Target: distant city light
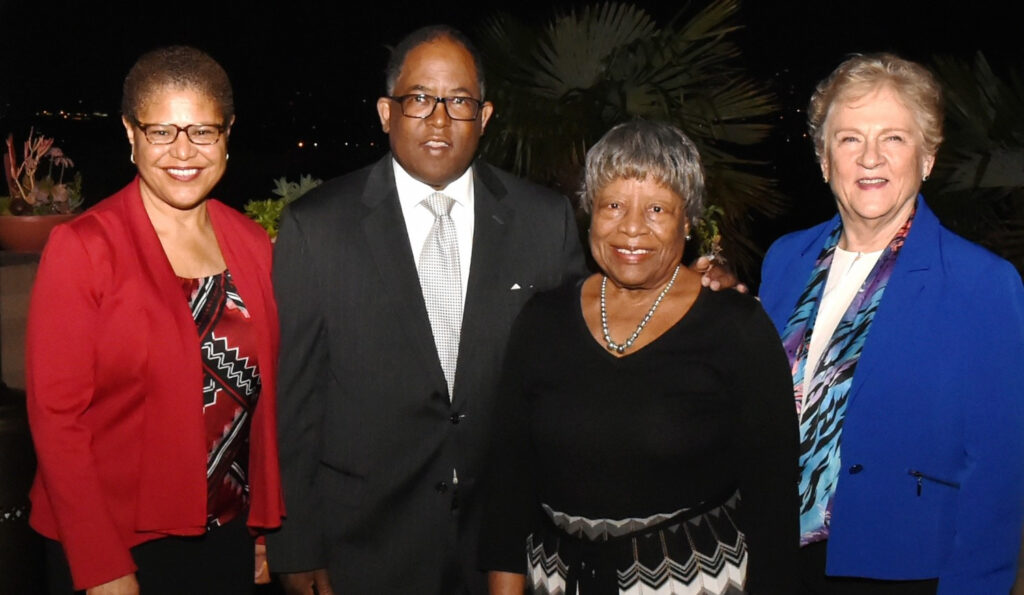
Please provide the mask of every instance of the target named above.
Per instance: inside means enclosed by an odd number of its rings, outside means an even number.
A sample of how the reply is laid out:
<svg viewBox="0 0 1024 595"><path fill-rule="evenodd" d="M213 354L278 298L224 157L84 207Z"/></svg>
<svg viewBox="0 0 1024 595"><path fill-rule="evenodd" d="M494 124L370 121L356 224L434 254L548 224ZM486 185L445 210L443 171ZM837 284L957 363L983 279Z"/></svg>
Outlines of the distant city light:
<svg viewBox="0 0 1024 595"><path fill-rule="evenodd" d="M43 109L36 112L35 115L45 117L79 121L90 120L96 118L105 118L110 117L108 113L98 111L90 113L75 111L60 110L54 111Z"/></svg>

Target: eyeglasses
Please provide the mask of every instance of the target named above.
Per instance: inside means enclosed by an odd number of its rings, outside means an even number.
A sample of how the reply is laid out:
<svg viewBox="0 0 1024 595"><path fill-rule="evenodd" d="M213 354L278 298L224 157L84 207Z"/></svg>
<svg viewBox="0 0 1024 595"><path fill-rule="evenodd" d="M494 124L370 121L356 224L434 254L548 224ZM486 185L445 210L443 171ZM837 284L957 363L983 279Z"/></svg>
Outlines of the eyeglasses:
<svg viewBox="0 0 1024 595"><path fill-rule="evenodd" d="M450 119L460 121L471 121L477 118L483 101L471 97L459 96L440 97L423 94L409 94L400 96L389 96L390 99L399 103L404 116L412 118L423 119L430 117L436 109L438 103L442 103Z"/></svg>
<svg viewBox="0 0 1024 595"><path fill-rule="evenodd" d="M174 143L181 132L185 132L190 142L197 145L211 145L217 143L225 129L224 125L206 124L191 124L183 127L167 123L143 124L136 121L136 126L143 132L148 142L155 145L164 145Z"/></svg>

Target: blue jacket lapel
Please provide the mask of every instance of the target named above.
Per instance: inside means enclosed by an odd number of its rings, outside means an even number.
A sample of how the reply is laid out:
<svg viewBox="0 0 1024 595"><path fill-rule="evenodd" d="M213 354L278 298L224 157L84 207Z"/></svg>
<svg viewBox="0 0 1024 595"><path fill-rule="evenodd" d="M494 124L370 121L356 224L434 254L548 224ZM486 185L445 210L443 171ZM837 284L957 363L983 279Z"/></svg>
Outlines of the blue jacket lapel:
<svg viewBox="0 0 1024 595"><path fill-rule="evenodd" d="M940 284L933 282L937 268L935 246L940 244L940 222L919 196L917 200L917 211L906 242L898 256L896 264L874 319L857 366L850 395L850 403L858 398L863 388L876 374L890 368L900 359L901 339L914 333L914 326L921 319L913 313L927 307L927 292L941 290Z"/></svg>

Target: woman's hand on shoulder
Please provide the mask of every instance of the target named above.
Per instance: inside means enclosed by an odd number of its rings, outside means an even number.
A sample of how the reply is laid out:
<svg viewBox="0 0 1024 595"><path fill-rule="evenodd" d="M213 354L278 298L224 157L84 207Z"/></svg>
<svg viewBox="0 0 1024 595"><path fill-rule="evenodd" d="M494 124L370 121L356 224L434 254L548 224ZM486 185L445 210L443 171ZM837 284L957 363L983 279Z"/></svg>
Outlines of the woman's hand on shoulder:
<svg viewBox="0 0 1024 595"><path fill-rule="evenodd" d="M140 591L136 576L132 573L118 578L108 582L86 590L86 595L139 595Z"/></svg>
<svg viewBox="0 0 1024 595"><path fill-rule="evenodd" d="M739 282L738 278L733 271L728 268L722 263L714 261L707 256L701 256L691 264L689 268L702 276L701 281L702 285L716 291L732 288L741 293L747 293L748 289L746 285Z"/></svg>

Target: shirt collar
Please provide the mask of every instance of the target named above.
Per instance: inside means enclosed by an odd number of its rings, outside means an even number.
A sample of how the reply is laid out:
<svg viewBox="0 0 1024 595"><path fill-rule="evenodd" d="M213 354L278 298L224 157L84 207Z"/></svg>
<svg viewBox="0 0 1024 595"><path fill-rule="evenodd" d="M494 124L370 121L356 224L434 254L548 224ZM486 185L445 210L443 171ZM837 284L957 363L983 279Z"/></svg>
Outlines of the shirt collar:
<svg viewBox="0 0 1024 595"><path fill-rule="evenodd" d="M442 192L453 199L456 203L465 207L470 207L473 203L473 180L472 167L468 168L461 176L439 191L413 178L393 157L392 161L399 200L403 210L415 207L431 194L435 192Z"/></svg>

